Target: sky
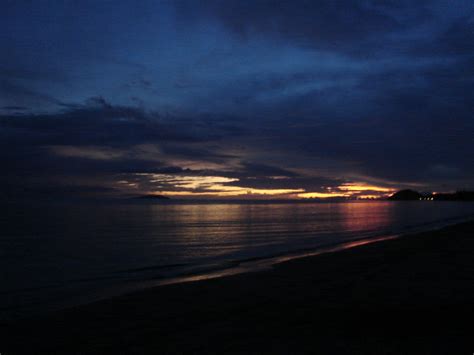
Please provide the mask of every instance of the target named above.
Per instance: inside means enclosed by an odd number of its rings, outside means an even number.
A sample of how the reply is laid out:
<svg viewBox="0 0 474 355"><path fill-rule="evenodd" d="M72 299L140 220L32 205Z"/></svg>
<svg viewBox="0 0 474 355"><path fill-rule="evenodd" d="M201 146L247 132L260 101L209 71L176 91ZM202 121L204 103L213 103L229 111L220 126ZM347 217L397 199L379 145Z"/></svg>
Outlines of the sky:
<svg viewBox="0 0 474 355"><path fill-rule="evenodd" d="M0 196L129 196L152 193L178 198L364 198L385 196L398 189L410 188L422 191L449 191L474 188L474 1L463 0L415 1L199 0L153 1L97 0L3 0L0 9Z"/></svg>

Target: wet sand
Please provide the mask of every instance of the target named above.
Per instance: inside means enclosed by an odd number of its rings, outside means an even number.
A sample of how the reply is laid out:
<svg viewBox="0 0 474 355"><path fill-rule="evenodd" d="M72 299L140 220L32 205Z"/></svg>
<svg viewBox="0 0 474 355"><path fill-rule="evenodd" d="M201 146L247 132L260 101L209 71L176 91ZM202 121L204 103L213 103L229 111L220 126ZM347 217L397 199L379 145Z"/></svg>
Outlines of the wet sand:
<svg viewBox="0 0 474 355"><path fill-rule="evenodd" d="M252 353L387 354L472 354L474 350L474 221L430 232L380 242L338 252L289 261L275 266L272 270L243 274L217 279L163 286L59 312L44 317L0 325L0 351L3 355L28 353L67 354L127 354L226 353L247 354Z"/></svg>

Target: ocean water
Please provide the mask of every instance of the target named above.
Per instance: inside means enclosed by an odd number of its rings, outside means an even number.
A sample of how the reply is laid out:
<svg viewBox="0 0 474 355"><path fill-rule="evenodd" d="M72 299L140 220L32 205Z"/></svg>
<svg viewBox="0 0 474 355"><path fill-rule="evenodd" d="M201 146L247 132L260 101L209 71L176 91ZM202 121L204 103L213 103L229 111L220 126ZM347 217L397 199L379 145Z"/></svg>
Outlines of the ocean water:
<svg viewBox="0 0 474 355"><path fill-rule="evenodd" d="M276 261L308 254L356 241L366 240L435 228L474 218L474 203L460 202L435 202L431 201L397 202L374 202L322 203L183 203L172 202L100 203L13 204L5 206L0 217L0 320L26 317L64 307L92 301L155 285L216 276L251 270Z"/></svg>

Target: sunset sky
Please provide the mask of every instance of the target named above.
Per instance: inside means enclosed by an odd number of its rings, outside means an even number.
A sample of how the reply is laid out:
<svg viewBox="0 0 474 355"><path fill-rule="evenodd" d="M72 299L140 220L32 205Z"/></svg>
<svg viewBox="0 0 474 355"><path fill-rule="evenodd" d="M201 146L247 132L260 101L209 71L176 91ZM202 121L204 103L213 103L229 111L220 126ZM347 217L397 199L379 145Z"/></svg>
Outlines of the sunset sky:
<svg viewBox="0 0 474 355"><path fill-rule="evenodd" d="M0 9L0 196L128 196L154 192L177 198L360 198L384 196L404 187L424 191L446 191L474 188L474 4L473 0L407 1L294 1L234 0L166 1L80 0L47 1L3 0Z"/></svg>

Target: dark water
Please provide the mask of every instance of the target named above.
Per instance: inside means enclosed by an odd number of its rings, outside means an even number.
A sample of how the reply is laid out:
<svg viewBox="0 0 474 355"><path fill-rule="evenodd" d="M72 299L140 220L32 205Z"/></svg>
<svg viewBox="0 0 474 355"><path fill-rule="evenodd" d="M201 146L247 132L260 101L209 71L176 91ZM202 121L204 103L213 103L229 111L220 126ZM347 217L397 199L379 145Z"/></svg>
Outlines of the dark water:
<svg viewBox="0 0 474 355"><path fill-rule="evenodd" d="M309 250L362 238L370 238L432 228L467 219L474 215L474 204L453 202L364 202L317 204L190 204L171 203L157 204L39 204L6 206L0 218L1 235L0 240L1 285L0 294L0 319L23 317L60 307L86 302L139 288L155 285L174 277L192 274L204 274L236 267L246 260L259 260L278 255L305 253Z"/></svg>

